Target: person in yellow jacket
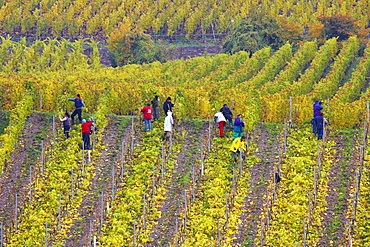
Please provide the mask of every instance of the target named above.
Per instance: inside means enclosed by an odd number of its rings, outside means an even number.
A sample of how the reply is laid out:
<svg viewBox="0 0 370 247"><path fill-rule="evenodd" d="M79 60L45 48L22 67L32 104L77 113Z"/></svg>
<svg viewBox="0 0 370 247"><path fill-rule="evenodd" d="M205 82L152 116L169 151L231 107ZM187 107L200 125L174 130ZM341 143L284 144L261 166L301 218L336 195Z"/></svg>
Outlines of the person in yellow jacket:
<svg viewBox="0 0 370 247"><path fill-rule="evenodd" d="M237 160L237 158L240 154L240 149L242 149L242 158L245 159L245 155L244 154L246 151L246 140L245 136L240 137L236 138L235 138L232 143L230 150L235 163Z"/></svg>

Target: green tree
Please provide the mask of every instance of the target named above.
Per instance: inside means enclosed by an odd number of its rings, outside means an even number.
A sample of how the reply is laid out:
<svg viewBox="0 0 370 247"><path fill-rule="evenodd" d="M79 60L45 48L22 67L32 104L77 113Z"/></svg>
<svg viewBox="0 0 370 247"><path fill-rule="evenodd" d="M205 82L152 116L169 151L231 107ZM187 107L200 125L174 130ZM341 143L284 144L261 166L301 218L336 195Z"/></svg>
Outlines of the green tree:
<svg viewBox="0 0 370 247"><path fill-rule="evenodd" d="M169 59L171 51L160 44L156 45L153 41L150 36L146 34L141 30L137 27L133 27L129 22L119 23L118 29L117 27L109 36L108 39L108 47L111 53L113 65L118 66L122 66L126 64L139 64L148 63L152 62L157 61L163 62Z"/></svg>
<svg viewBox="0 0 370 247"><path fill-rule="evenodd" d="M232 54L236 53L240 51L247 51L253 53L258 50L264 47L269 46L276 50L285 43L284 39L281 37L279 25L277 21L271 18L266 15L260 14L256 14L245 19L234 29L232 34L228 37L223 46L223 52Z"/></svg>

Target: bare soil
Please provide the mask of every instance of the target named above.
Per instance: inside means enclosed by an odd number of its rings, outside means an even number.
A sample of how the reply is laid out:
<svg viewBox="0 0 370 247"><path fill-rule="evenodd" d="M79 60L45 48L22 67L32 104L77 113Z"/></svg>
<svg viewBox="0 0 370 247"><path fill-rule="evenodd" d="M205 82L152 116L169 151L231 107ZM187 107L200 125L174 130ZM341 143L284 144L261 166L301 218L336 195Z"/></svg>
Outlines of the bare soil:
<svg viewBox="0 0 370 247"><path fill-rule="evenodd" d="M47 120L44 114L40 113L32 113L27 120L14 150L11 155L9 160L5 165L4 172L1 176L0 183L0 218L5 227L5 235L7 230L14 229L16 222L16 212L15 203L16 195L18 195L18 207L17 212L19 216L22 206L29 201L30 166L35 170L36 164L40 163L42 146L42 140L46 136L46 132L50 132L51 126L51 122ZM48 138L45 143L50 139Z"/></svg>

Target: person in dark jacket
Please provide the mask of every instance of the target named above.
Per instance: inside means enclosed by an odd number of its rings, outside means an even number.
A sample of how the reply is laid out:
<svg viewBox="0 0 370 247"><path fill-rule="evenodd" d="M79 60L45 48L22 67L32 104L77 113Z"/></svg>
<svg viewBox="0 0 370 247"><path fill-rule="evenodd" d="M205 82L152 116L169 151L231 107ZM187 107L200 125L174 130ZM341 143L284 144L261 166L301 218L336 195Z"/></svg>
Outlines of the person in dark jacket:
<svg viewBox="0 0 370 247"><path fill-rule="evenodd" d="M244 123L242 119L242 114L238 114L237 117L234 122L234 133L232 138L233 140L239 137L242 137L243 135L243 131Z"/></svg>
<svg viewBox="0 0 370 247"><path fill-rule="evenodd" d="M328 121L325 119L324 114L321 113L321 115L317 117L316 118L317 126L318 140L324 139L323 138L324 130L326 126L327 124L328 126Z"/></svg>
<svg viewBox="0 0 370 247"><path fill-rule="evenodd" d="M173 109L174 105L171 101L172 101L171 97L168 97L166 101L164 102L163 107L164 112L167 117L167 115L168 111L172 112L172 107Z"/></svg>
<svg viewBox="0 0 370 247"><path fill-rule="evenodd" d="M67 110L64 114L64 118L60 118L60 121L63 123L64 133L66 137L67 140L69 138L70 126L71 128L70 123L70 115Z"/></svg>
<svg viewBox="0 0 370 247"><path fill-rule="evenodd" d="M81 124L82 120L82 107L86 107L81 97L80 98L80 94L78 94L77 93L76 98L70 98L67 100L75 102L74 103L75 109L71 116L72 121L72 125L74 125L74 118L77 114Z"/></svg>
<svg viewBox="0 0 370 247"><path fill-rule="evenodd" d="M153 120L155 121L159 119L160 118L159 103L159 96L157 95L155 95L153 100L151 101L153 110Z"/></svg>
<svg viewBox="0 0 370 247"><path fill-rule="evenodd" d="M313 105L313 119L311 121L311 125L312 123L313 130L312 132L316 134L317 134L317 117L321 116L321 110L324 108L320 105L324 102L316 100L314 104Z"/></svg>
<svg viewBox="0 0 370 247"><path fill-rule="evenodd" d="M232 112L228 106L226 105L228 104L224 104L222 108L221 107L220 111L229 122L229 126L232 127L233 125L232 116L233 116Z"/></svg>

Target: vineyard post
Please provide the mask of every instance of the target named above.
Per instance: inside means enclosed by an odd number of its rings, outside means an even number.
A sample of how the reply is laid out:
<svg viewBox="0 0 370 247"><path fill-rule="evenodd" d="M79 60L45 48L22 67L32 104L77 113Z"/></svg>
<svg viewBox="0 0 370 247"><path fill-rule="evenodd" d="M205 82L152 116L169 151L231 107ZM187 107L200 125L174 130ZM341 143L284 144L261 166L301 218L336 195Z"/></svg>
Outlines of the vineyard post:
<svg viewBox="0 0 370 247"><path fill-rule="evenodd" d="M0 223L0 247L3 247L3 223Z"/></svg>
<svg viewBox="0 0 370 247"><path fill-rule="evenodd" d="M172 131L170 131L170 142L169 140L170 144L170 147L169 152L172 153L172 140L173 134L172 136Z"/></svg>
<svg viewBox="0 0 370 247"><path fill-rule="evenodd" d="M61 206L60 195L59 193L58 200L58 218L57 227L58 231L60 231L61 217Z"/></svg>
<svg viewBox="0 0 370 247"><path fill-rule="evenodd" d="M280 177L281 173L280 175L281 169L281 159L282 161L281 154L281 143L279 143L278 148L278 174Z"/></svg>
<svg viewBox="0 0 370 247"><path fill-rule="evenodd" d="M111 189L112 195L112 202L114 201L115 195L115 166L116 165L112 164L112 173L111 171L112 175L111 173L112 180L111 178L112 185Z"/></svg>
<svg viewBox="0 0 370 247"><path fill-rule="evenodd" d="M366 122L369 123L370 119L370 114L369 105L369 101L366 101Z"/></svg>
<svg viewBox="0 0 370 247"><path fill-rule="evenodd" d="M239 169L239 176L242 177L242 171L243 161L243 157L242 150L243 152L242 146L241 144L239 150L240 154Z"/></svg>
<svg viewBox="0 0 370 247"><path fill-rule="evenodd" d="M264 245L264 229L263 224L263 220L261 217L260 222L261 228L260 232L261 231L260 246L263 247Z"/></svg>
<svg viewBox="0 0 370 247"><path fill-rule="evenodd" d="M200 172L201 177L204 176L204 155L203 148L202 146L200 150L201 154L201 174Z"/></svg>
<svg viewBox="0 0 370 247"><path fill-rule="evenodd" d="M349 246L350 247L352 247L352 239L351 228L351 224L349 219L347 219L348 223L348 238L349 244L348 242Z"/></svg>
<svg viewBox="0 0 370 247"><path fill-rule="evenodd" d="M314 167L314 204L316 204L317 192L317 182L318 184L316 173L316 167Z"/></svg>
<svg viewBox="0 0 370 247"><path fill-rule="evenodd" d="M187 216L187 192L185 189L184 194L184 229L186 228Z"/></svg>
<svg viewBox="0 0 370 247"><path fill-rule="evenodd" d="M97 238L98 237L94 236L93 243L93 247L96 247L97 245Z"/></svg>
<svg viewBox="0 0 370 247"><path fill-rule="evenodd" d="M284 146L283 151L284 155L286 154L287 144L287 128L286 119L284 119Z"/></svg>
<svg viewBox="0 0 370 247"><path fill-rule="evenodd" d="M131 137L131 153L133 153L134 147L134 131L135 133L134 124L134 114L132 114L132 122Z"/></svg>
<svg viewBox="0 0 370 247"><path fill-rule="evenodd" d="M176 217L175 224L175 234L178 235L179 233L179 232L178 217L177 219ZM177 235L175 239L176 245L176 247L178 247L178 237Z"/></svg>
<svg viewBox="0 0 370 247"><path fill-rule="evenodd" d="M121 154L121 179L125 178L124 177L124 166L125 158L124 149L125 141L122 141Z"/></svg>
<svg viewBox="0 0 370 247"><path fill-rule="evenodd" d="M321 175L321 156L320 149L320 145L318 145L318 156L317 160L318 166L318 172L317 170L318 174L318 179L320 179Z"/></svg>
<svg viewBox="0 0 370 247"><path fill-rule="evenodd" d="M82 141L82 177L84 174L84 169L85 161L84 152L85 148L84 145L84 141Z"/></svg>
<svg viewBox="0 0 370 247"><path fill-rule="evenodd" d="M210 150L211 148L211 122L210 124L211 120L209 120L208 131L208 139L207 143L208 147L208 152L212 151Z"/></svg>
<svg viewBox="0 0 370 247"><path fill-rule="evenodd" d="M196 166L192 165L192 201L196 200L195 199L195 167Z"/></svg>
<svg viewBox="0 0 370 247"><path fill-rule="evenodd" d="M32 181L33 183L32 178L32 171L33 167L31 165L30 168L29 172L30 180L30 189L29 194L30 192L29 199L31 203L32 201Z"/></svg>
<svg viewBox="0 0 370 247"><path fill-rule="evenodd" d="M227 191L225 196L226 202L226 207L225 211L226 211L225 213L226 219L225 227L226 231L228 227L229 213L229 202L228 197L228 193Z"/></svg>
<svg viewBox="0 0 370 247"><path fill-rule="evenodd" d="M272 173L273 177L274 184L273 193L273 202L277 201L276 200L277 183L277 175L276 177L277 172L277 168L275 165L273 168L273 175Z"/></svg>
<svg viewBox="0 0 370 247"><path fill-rule="evenodd" d="M100 215L100 231L103 226L104 210L104 191L101 191L101 200Z"/></svg>
<svg viewBox="0 0 370 247"><path fill-rule="evenodd" d="M15 227L17 231L18 229L18 194L15 194Z"/></svg>
<svg viewBox="0 0 370 247"><path fill-rule="evenodd" d="M71 184L72 182L71 188L72 200L74 200L74 175L73 166L71 169Z"/></svg>
<svg viewBox="0 0 370 247"><path fill-rule="evenodd" d="M217 237L218 247L221 246L221 238L220 223L220 218L218 218L218 224Z"/></svg>
<svg viewBox="0 0 370 247"><path fill-rule="evenodd" d="M146 210L146 196L144 192L143 197L143 229L146 230L146 217L147 219Z"/></svg>
<svg viewBox="0 0 370 247"><path fill-rule="evenodd" d="M289 128L292 128L293 127L292 120L292 96L289 96Z"/></svg>
<svg viewBox="0 0 370 247"><path fill-rule="evenodd" d="M48 223L46 220L46 225L45 234L46 232L45 239L45 246L48 247Z"/></svg>
<svg viewBox="0 0 370 247"><path fill-rule="evenodd" d="M45 150L44 144L44 140L42 140L41 144L42 148L41 152L42 168L42 174L44 174L45 170L45 157L44 152L45 152L44 148Z"/></svg>
<svg viewBox="0 0 370 247"><path fill-rule="evenodd" d="M306 224L306 220L304 220L303 229L304 227L304 241L303 246L306 247L307 247L307 241L306 243L307 239L307 231Z"/></svg>
<svg viewBox="0 0 370 247"><path fill-rule="evenodd" d="M52 120L52 133L53 141L55 141L55 115L53 115Z"/></svg>
<svg viewBox="0 0 370 247"><path fill-rule="evenodd" d="M362 171L364 156L364 149L361 145L360 150L360 168L358 169L358 173L356 170L356 186L355 199L353 213L352 223L354 226L355 220L356 219L358 200L359 202L360 187Z"/></svg>
<svg viewBox="0 0 370 247"><path fill-rule="evenodd" d="M236 194L236 182L235 173L235 169L233 165L232 170L232 184L233 196L234 194L235 192Z"/></svg>
<svg viewBox="0 0 370 247"><path fill-rule="evenodd" d="M41 90L40 92L40 109L42 109L43 105L43 95L41 94L43 94Z"/></svg>
<svg viewBox="0 0 370 247"><path fill-rule="evenodd" d="M164 168L165 164L164 149L164 143L162 143L162 148L161 153L162 157L161 170L161 178L163 181L164 177Z"/></svg>
<svg viewBox="0 0 370 247"><path fill-rule="evenodd" d="M89 237L90 247L91 247L93 238L92 233L93 224L92 226L92 220L90 220L89 223Z"/></svg>
<svg viewBox="0 0 370 247"><path fill-rule="evenodd" d="M137 231L136 226L136 220L134 220L134 241L133 246L136 247L137 236L137 232L135 231Z"/></svg>
<svg viewBox="0 0 370 247"><path fill-rule="evenodd" d="M363 145L364 149L366 149L367 143L367 123L365 120L364 125L364 132L363 141Z"/></svg>
<svg viewBox="0 0 370 247"><path fill-rule="evenodd" d="M155 190L155 165L153 165L152 170L152 202L154 205Z"/></svg>

